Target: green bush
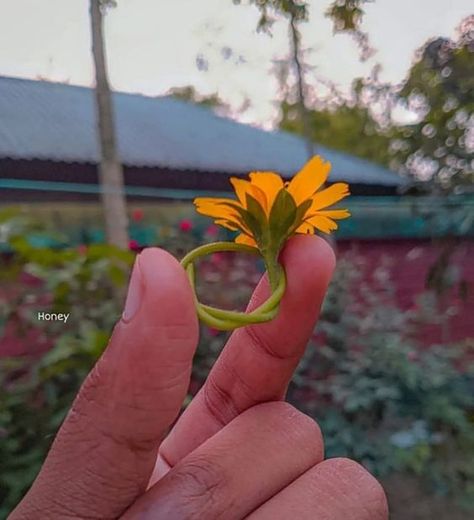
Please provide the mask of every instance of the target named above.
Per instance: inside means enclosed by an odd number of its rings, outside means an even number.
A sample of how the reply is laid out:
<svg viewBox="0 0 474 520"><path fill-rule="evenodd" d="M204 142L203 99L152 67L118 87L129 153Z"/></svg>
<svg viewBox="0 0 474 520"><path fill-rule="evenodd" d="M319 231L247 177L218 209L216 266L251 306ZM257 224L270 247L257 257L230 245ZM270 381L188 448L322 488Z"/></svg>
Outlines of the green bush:
<svg viewBox="0 0 474 520"><path fill-rule="evenodd" d="M430 294L420 295L418 305L409 310L402 311L395 302L395 287L387 269L380 265L371 278L361 262L341 261L323 308L316 345L310 345L298 369L290 394L292 400L317 419L325 435L327 456L346 456L356 459L377 475L382 476L394 471L408 471L423 477L432 484L438 493L453 495L468 507L474 507L474 367L473 362L474 343L471 338L460 344L423 345L423 330L428 321L438 321L436 306Z"/></svg>
<svg viewBox="0 0 474 520"><path fill-rule="evenodd" d="M0 359L0 517L5 517L27 490L39 469L56 431L64 418L81 383L105 347L114 323L120 315L120 302L134 254L108 246L99 245L76 249L55 249L35 247L31 243L31 237L38 237L38 229L18 216L6 214L0 216L0 234L4 248L0 266L2 292L0 329L13 321L16 334L21 341L32 341L27 333L32 332L37 342L50 338L55 341L45 355ZM71 313L67 323L39 322L36 317L38 311Z"/></svg>

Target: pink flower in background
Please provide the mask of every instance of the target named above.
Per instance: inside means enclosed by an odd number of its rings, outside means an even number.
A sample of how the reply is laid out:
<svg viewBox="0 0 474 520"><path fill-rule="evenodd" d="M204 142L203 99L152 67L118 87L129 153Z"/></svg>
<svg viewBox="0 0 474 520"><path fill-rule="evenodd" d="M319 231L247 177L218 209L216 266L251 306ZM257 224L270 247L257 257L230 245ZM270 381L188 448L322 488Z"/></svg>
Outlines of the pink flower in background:
<svg viewBox="0 0 474 520"><path fill-rule="evenodd" d="M214 328L210 327L208 328L209 334L213 337L214 337L218 336L219 332L220 331Z"/></svg>
<svg viewBox="0 0 474 520"><path fill-rule="evenodd" d="M88 250L88 246L84 244L81 244L77 246L77 252L81 255L86 255Z"/></svg>
<svg viewBox="0 0 474 520"><path fill-rule="evenodd" d="M218 226L214 224L211 224L206 230L206 234L212 237L218 236L217 235L219 231Z"/></svg>
<svg viewBox="0 0 474 520"><path fill-rule="evenodd" d="M143 219L144 215L143 210L139 209L134 209L132 212L132 220L135 222L141 222Z"/></svg>
<svg viewBox="0 0 474 520"><path fill-rule="evenodd" d="M20 282L25 285L28 286L35 286L39 287L43 285L43 281L39 277L35 276L30 273L22 271L20 275Z"/></svg>
<svg viewBox="0 0 474 520"><path fill-rule="evenodd" d="M130 250L135 251L139 249L139 245L137 241L132 239L132 240L129 241L128 246Z"/></svg>
<svg viewBox="0 0 474 520"><path fill-rule="evenodd" d="M223 253L219 252L215 252L217 253L213 253L210 257L210 261L215 265L219 265L224 260L224 256Z"/></svg>
<svg viewBox="0 0 474 520"><path fill-rule="evenodd" d="M182 219L179 225L180 230L184 232L188 232L192 230L193 226L193 224L191 220L189 219Z"/></svg>

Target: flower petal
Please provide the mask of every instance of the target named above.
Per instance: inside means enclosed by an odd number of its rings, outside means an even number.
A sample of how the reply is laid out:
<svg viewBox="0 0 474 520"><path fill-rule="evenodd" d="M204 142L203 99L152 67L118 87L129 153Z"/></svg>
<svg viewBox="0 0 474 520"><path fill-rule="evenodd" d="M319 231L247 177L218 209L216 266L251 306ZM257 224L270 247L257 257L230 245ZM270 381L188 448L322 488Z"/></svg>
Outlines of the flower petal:
<svg viewBox="0 0 474 520"><path fill-rule="evenodd" d="M237 206L235 201L231 199L217 199L197 198L194 202L196 209L199 213L213 217L220 217L225 218L238 214L236 209L232 206Z"/></svg>
<svg viewBox="0 0 474 520"><path fill-rule="evenodd" d="M327 178L331 167L330 162L324 162L320 156L315 156L309 160L297 174L292 178L287 187L288 192L292 195L297 205L312 197L315 192L323 185Z"/></svg>
<svg viewBox="0 0 474 520"><path fill-rule="evenodd" d="M330 206L350 194L347 183L336 183L317 192L325 183L330 170L330 163L326 162L319 156L315 156L299 171L289 183L285 183L278 174L268 171L256 171L249 174L249 180L236 176L230 179L236 194L237 199L223 198L196 198L195 203L198 212L214 218L217 224L234 231L242 232L234 239L238 243L262 248L262 252L268 250L269 245L273 244L275 251L280 249L290 234L299 233L312 234L317 230L329 233L338 227L336 220L347 218L351 215L347 209L331 209Z"/></svg>
<svg viewBox="0 0 474 520"><path fill-rule="evenodd" d="M241 244L250 246L257 247L257 245L254 239L247 235L248 234L241 233L235 238L235 242Z"/></svg>
<svg viewBox="0 0 474 520"><path fill-rule="evenodd" d="M309 234L314 234L314 230L315 231L313 226L306 222L303 222L295 231L296 233Z"/></svg>
<svg viewBox="0 0 474 520"><path fill-rule="evenodd" d="M316 215L318 215L328 217L334 219L343 219L347 218L351 216L351 213L346 209L339 209L335 210L323 210L317 211Z"/></svg>
<svg viewBox="0 0 474 520"><path fill-rule="evenodd" d="M203 197L196 197L193 202L197 206L201 206L209 204L214 205L241 205L236 200L228 198L223 198Z"/></svg>
<svg viewBox="0 0 474 520"><path fill-rule="evenodd" d="M242 230L242 227L231 221L223 219L218 219L213 222L217 225L219 225L230 230L235 231Z"/></svg>
<svg viewBox="0 0 474 520"><path fill-rule="evenodd" d="M317 229L326 233L330 233L338 228L338 224L328 217L319 215L316 215L307 219L307 223L312 225Z"/></svg>
<svg viewBox="0 0 474 520"><path fill-rule="evenodd" d="M327 207L339 201L344 198L350 194L348 184L344 183L336 183L320 191L312 196L312 204L307 212L308 217L309 216L316 213L315 212L319 210Z"/></svg>
<svg viewBox="0 0 474 520"><path fill-rule="evenodd" d="M267 205L266 204L267 214L269 214L276 197L280 190L284 188L284 184L282 178L277 174L273 172L253 172L249 174L251 184L262 190L265 194Z"/></svg>
<svg viewBox="0 0 474 520"><path fill-rule="evenodd" d="M241 218L237 211L231 206L237 206L238 203L235 200L222 198L196 198L194 202L197 212L203 215L226 221L235 224L240 230L242 227Z"/></svg>
<svg viewBox="0 0 474 520"><path fill-rule="evenodd" d="M235 177L230 177L230 181L234 189L238 199L243 207L246 208L246 196L250 189L251 185L249 181Z"/></svg>
<svg viewBox="0 0 474 520"><path fill-rule="evenodd" d="M247 208L247 195L251 195L259 203L263 210L267 213L267 199L264 191L250 182L246 180L233 177L230 180L233 186L237 196L240 202L244 208Z"/></svg>

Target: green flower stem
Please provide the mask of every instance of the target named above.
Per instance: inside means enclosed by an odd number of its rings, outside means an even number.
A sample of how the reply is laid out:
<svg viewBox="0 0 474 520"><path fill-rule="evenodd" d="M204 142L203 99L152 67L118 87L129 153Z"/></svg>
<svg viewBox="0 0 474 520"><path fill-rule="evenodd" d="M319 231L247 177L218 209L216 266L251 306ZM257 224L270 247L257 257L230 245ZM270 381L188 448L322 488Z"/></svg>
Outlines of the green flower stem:
<svg viewBox="0 0 474 520"><path fill-rule="evenodd" d="M198 316L208 326L221 330L232 330L246 325L270 321L278 314L279 304L286 288L286 277L283 269L276 259L270 262L264 256L264 260L269 274L272 295L261 305L250 313L220 309L203 304L198 301L195 285L195 273L194 262L201 257L217 252L228 251L244 252L257 255L261 255L260 251L256 248L232 242L218 242L198 247L186 255L181 262L187 273L193 289Z"/></svg>

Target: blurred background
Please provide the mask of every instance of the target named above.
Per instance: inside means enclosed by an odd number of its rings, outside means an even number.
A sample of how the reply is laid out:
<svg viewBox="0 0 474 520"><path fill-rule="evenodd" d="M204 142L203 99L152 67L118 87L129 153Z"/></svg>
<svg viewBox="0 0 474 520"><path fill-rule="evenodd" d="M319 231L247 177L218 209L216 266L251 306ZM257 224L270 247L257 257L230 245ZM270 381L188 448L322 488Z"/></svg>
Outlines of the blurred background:
<svg viewBox="0 0 474 520"><path fill-rule="evenodd" d="M332 241L339 264L317 327L289 390L289 401L318 421L325 435L327 456L354 457L384 482L394 519L472 519L474 508L474 261L474 15L471 1L430 0L386 2L379 0L165 0L157 1L0 0L0 517L5 517L30 486L81 382L106 345L112 326L120 316L126 285L135 254L148 245L163 247L179 257L201 243L234 238L194 212L191 200L197 195L229 194L229 176L270 169L290 178L312 155L319 154L332 163L330 182L349 181L353 195L346 202L354 216L342 222ZM244 255L217 253L199 263L201 299L226 308L243 308L262 272L262 264ZM225 341L226 334L203 326L188 399L196 393ZM38 312L71 313L67 323L38 320Z"/></svg>

